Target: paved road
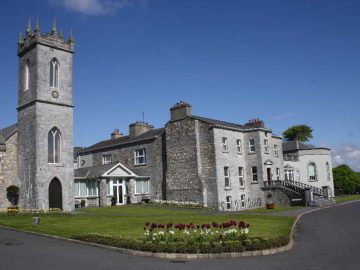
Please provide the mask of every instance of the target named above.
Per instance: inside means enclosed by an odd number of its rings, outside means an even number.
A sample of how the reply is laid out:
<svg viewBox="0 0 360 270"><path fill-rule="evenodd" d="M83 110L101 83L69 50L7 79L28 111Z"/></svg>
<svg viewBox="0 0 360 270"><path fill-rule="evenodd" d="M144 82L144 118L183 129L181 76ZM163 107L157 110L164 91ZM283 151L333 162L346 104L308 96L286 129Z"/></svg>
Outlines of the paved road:
<svg viewBox="0 0 360 270"><path fill-rule="evenodd" d="M0 269L23 270L55 270L60 269L73 270L128 269L155 270L169 269L173 270L182 269L206 270L219 269L224 270L228 269L265 270L273 269L280 270L295 270L299 269L314 270L360 270L360 201L351 204L336 206L305 215L299 222L295 237L296 245L292 250L284 253L268 256L240 258L234 259L202 260L197 260L185 262L174 262L153 258L146 258L120 254L114 251L72 243L60 240L56 240L13 231L0 229Z"/></svg>

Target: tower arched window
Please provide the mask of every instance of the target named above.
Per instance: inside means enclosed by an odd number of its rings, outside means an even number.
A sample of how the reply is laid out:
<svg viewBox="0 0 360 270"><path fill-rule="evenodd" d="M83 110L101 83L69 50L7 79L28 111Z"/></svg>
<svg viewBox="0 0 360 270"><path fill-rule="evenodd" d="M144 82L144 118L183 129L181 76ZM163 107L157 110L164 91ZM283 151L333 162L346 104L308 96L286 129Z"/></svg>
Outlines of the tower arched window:
<svg viewBox="0 0 360 270"><path fill-rule="evenodd" d="M25 65L24 72L24 91L28 90L29 88L30 75L29 68L29 62L27 61Z"/></svg>
<svg viewBox="0 0 360 270"><path fill-rule="evenodd" d="M48 134L48 163L52 163L52 164L56 163L60 163L61 157L61 134L57 128L55 127L51 129Z"/></svg>
<svg viewBox="0 0 360 270"><path fill-rule="evenodd" d="M317 179L317 177L316 166L314 162L310 162L308 165L308 173L309 181L316 181Z"/></svg>
<svg viewBox="0 0 360 270"><path fill-rule="evenodd" d="M53 58L50 63L50 87L58 88L59 86L59 64L56 58Z"/></svg>

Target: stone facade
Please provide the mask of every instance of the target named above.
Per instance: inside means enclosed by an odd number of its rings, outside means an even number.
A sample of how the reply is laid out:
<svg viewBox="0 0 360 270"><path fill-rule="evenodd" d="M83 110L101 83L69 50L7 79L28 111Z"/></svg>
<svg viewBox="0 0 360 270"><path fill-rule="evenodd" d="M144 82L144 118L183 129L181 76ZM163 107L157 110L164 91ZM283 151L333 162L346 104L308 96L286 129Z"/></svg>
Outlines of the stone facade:
<svg viewBox="0 0 360 270"><path fill-rule="evenodd" d="M18 140L20 197L20 207L25 208L46 209L51 207L50 183L55 179L60 183L60 189L53 194L58 198L58 207L70 212L74 207L73 198L73 115L72 92L72 63L73 45L72 41L67 42L53 29L52 33L44 35L38 31L34 32L29 31L24 41L20 41L18 50L19 62ZM48 160L48 138L51 128L55 128L61 133L60 154L60 162L51 163ZM53 59L58 60L58 86L50 86L50 64ZM26 87L28 79L28 90ZM25 74L28 68L28 75Z"/></svg>
<svg viewBox="0 0 360 270"><path fill-rule="evenodd" d="M1 187L0 196L0 208L7 207L11 205L7 198L6 188L11 185L15 185L19 186L17 171L18 159L18 150L17 133L15 133L10 137L6 141L5 147L1 150L0 148L0 189Z"/></svg>

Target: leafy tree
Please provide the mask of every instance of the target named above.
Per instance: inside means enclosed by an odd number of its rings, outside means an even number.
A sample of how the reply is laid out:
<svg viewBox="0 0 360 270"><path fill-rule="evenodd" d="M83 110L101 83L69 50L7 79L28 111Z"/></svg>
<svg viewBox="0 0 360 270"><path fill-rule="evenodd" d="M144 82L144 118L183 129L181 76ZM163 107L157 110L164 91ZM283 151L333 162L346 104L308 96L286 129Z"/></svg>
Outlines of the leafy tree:
<svg viewBox="0 0 360 270"><path fill-rule="evenodd" d="M358 191L360 187L360 177L359 173L355 172L349 167L348 166L343 164L333 168L333 173L335 190L336 194L352 194Z"/></svg>
<svg viewBox="0 0 360 270"><path fill-rule="evenodd" d="M296 140L298 141L305 142L314 137L312 135L313 129L307 125L296 125L289 128L283 132L283 136L286 141L292 141Z"/></svg>

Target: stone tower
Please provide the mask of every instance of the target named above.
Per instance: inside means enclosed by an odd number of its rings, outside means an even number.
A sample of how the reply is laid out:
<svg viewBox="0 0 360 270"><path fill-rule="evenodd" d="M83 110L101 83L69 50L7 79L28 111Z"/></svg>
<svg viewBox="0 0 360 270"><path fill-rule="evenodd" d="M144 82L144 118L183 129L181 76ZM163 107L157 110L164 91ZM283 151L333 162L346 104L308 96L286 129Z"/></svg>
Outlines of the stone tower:
<svg viewBox="0 0 360 270"><path fill-rule="evenodd" d="M45 34L41 33L38 21L33 32L30 21L29 22L24 40L20 33L18 44L19 68L18 111L18 139L20 194L19 204L21 208L43 209L54 208L60 208L66 211L71 211L74 207L73 182L74 176L73 153L73 109L72 86L72 60L74 49L74 41L71 34L69 40L65 40L63 36L57 32L55 20L50 33Z"/></svg>

